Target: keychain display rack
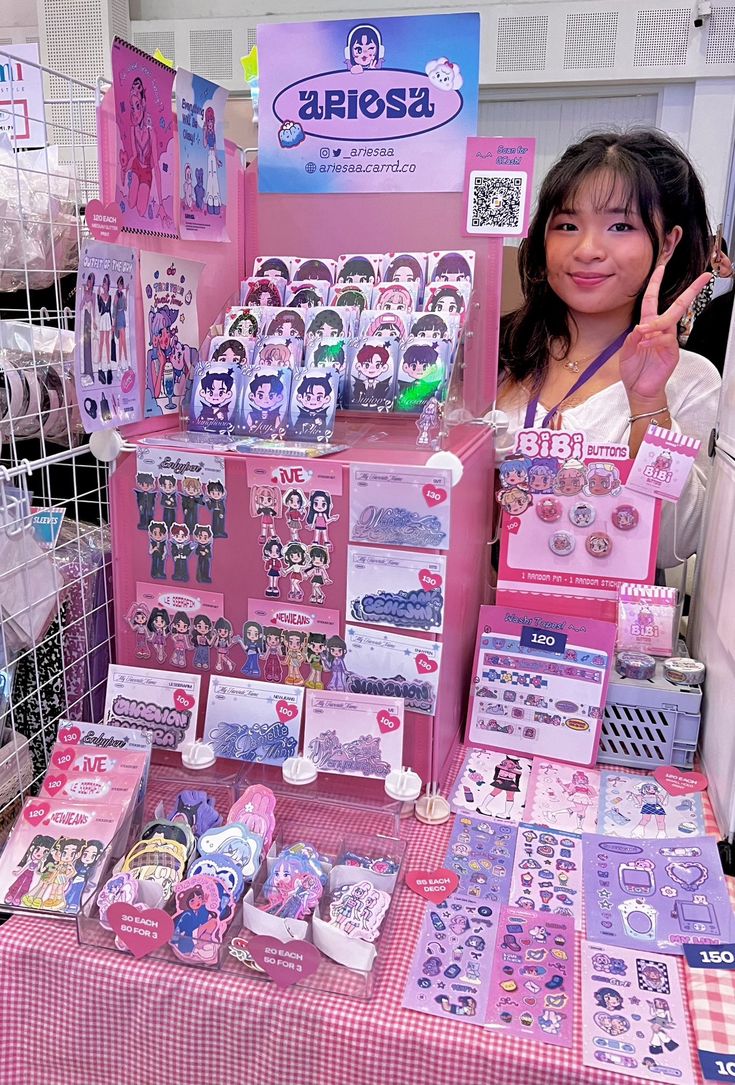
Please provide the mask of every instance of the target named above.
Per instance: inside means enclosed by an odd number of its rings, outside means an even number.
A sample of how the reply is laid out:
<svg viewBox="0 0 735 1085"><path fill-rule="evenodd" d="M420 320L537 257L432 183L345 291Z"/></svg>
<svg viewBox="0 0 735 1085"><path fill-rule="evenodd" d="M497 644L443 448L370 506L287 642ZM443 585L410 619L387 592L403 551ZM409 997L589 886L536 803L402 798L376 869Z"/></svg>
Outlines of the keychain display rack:
<svg viewBox="0 0 735 1085"><path fill-rule="evenodd" d="M43 775L60 717L91 721L101 717L112 630L108 584L109 562L107 468L93 457L79 421L72 376L74 283L79 250L85 236L84 207L98 195L96 119L101 87L86 84L22 58L25 75L40 75L43 85L43 115L26 115L26 122L44 127L46 145L37 150L14 149L8 140L0 151L0 380L0 842L17 813L22 798L33 793ZM62 521L55 545L35 541L57 520ZM15 101L12 81L5 84L11 117L24 107ZM11 46L0 50L1 65L17 64Z"/></svg>

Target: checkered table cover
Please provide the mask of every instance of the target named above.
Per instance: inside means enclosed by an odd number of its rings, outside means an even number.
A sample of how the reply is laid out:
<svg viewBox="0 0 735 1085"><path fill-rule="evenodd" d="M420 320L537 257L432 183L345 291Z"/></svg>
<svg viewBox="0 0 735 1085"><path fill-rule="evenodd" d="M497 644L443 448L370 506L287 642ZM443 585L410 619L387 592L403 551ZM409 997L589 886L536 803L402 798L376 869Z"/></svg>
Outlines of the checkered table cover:
<svg viewBox="0 0 735 1085"><path fill-rule="evenodd" d="M511 1037L500 1031L446 1021L401 1008L404 986L426 905L403 885L395 904L395 917L382 950L385 955L373 1001L368 1004L310 990L280 989L240 973L210 973L78 946L74 923L17 916L0 928L0 1085L334 1085L611 1085L620 1076L582 1066L579 966L574 1047L570 1050ZM691 981L701 1043L725 1029L726 1014L735 1021L735 980L713 982L711 973ZM411 821L406 826L409 842L406 870L440 866L449 840L451 823L435 829ZM697 1040L690 1024L689 1039L695 1064L694 1081L702 1082L696 1058ZM450 778L454 778L465 751L459 750ZM708 831L717 831L708 803Z"/></svg>

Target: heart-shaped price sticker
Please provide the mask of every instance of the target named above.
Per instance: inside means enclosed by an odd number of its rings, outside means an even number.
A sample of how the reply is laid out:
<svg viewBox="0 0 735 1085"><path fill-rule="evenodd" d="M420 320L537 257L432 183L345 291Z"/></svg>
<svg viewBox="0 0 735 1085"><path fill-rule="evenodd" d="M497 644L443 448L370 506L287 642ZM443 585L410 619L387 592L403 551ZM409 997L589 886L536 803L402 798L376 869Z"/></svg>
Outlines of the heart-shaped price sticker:
<svg viewBox="0 0 735 1085"><path fill-rule="evenodd" d="M517 535L520 529L521 523L520 518L516 516L512 516L507 519L505 523L506 530L512 535Z"/></svg>
<svg viewBox="0 0 735 1085"><path fill-rule="evenodd" d="M85 209L85 219L90 232L95 240L113 243L117 240L121 227L119 207L114 203L103 205L97 198L88 202Z"/></svg>
<svg viewBox="0 0 735 1085"><path fill-rule="evenodd" d="M195 698L180 687L173 692L173 702L176 709L180 711L185 711L191 709L195 702Z"/></svg>
<svg viewBox="0 0 735 1085"><path fill-rule="evenodd" d="M49 804L45 802L30 802L24 807L23 814L26 821L32 825L37 825L43 823L45 819L48 815L50 810Z"/></svg>
<svg viewBox="0 0 735 1085"><path fill-rule="evenodd" d="M415 663L418 674L426 674L435 673L438 669L438 661L431 659L425 652L419 652L415 658Z"/></svg>
<svg viewBox="0 0 735 1085"><path fill-rule="evenodd" d="M434 507L445 502L447 498L447 491L442 487L427 483L422 488L422 495L428 507Z"/></svg>
<svg viewBox="0 0 735 1085"><path fill-rule="evenodd" d="M280 721L285 723L294 719L298 713L298 706L294 704L291 704L285 700L281 699L276 702L276 712Z"/></svg>
<svg viewBox="0 0 735 1085"><path fill-rule="evenodd" d="M407 886L423 899L437 905L443 903L457 888L459 884L459 877L457 873L446 868L439 868L432 870L417 870L407 872L405 878Z"/></svg>
<svg viewBox="0 0 735 1085"><path fill-rule="evenodd" d="M270 936L256 935L248 939L247 949L255 961L279 987L288 987L315 973L319 967L321 956L319 951L312 943L296 939L284 942Z"/></svg>
<svg viewBox="0 0 735 1085"><path fill-rule="evenodd" d="M74 755L71 750L57 749L52 753L51 761L54 767L61 769L69 768L74 760Z"/></svg>
<svg viewBox="0 0 735 1085"><path fill-rule="evenodd" d="M46 793L53 797L61 791L66 783L67 777L62 774L57 775L47 774L43 786Z"/></svg>
<svg viewBox="0 0 735 1085"><path fill-rule="evenodd" d="M107 914L109 925L120 940L137 960L144 957L169 941L173 934L174 926L172 917L162 909L147 909L139 910L123 902L116 902L109 907Z"/></svg>
<svg viewBox="0 0 735 1085"><path fill-rule="evenodd" d="M436 573L424 568L419 571L418 578L423 589L427 591L437 590L442 587L443 580L440 574Z"/></svg>
<svg viewBox="0 0 735 1085"><path fill-rule="evenodd" d="M708 785L706 777L702 773L695 771L683 771L671 766L658 766L653 774L654 778L671 796L684 795L706 790Z"/></svg>
<svg viewBox="0 0 735 1085"><path fill-rule="evenodd" d="M58 742L65 744L78 744L81 739L81 731L79 727L75 726L67 726L60 729L58 733Z"/></svg>
<svg viewBox="0 0 735 1085"><path fill-rule="evenodd" d="M399 717L391 713L386 708L378 712L376 716L379 730L383 734L394 732L400 728L401 722Z"/></svg>

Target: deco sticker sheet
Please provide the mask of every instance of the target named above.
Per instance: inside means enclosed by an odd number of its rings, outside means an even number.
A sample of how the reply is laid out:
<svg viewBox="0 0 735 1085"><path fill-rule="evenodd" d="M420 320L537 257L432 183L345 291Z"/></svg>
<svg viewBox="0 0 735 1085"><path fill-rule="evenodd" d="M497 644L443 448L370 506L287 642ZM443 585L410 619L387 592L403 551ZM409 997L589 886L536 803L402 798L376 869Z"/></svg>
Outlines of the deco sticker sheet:
<svg viewBox="0 0 735 1085"><path fill-rule="evenodd" d="M400 697L404 699L406 709L426 715L434 715L438 691L442 646L441 642L405 636L392 632L371 629L364 627L347 625L345 631L348 673L347 684L350 692Z"/></svg>
<svg viewBox="0 0 735 1085"><path fill-rule="evenodd" d="M531 775L526 806L526 819L532 823L574 833L595 832L597 828L597 810L600 793L600 772L595 769L581 769L575 766L535 757Z"/></svg>
<svg viewBox="0 0 735 1085"><path fill-rule="evenodd" d="M559 757L582 766L595 763L616 630L614 623L496 606L480 608L472 689L468 714L468 741L534 755Z"/></svg>
<svg viewBox="0 0 735 1085"><path fill-rule="evenodd" d="M446 558L442 555L424 555L416 553L350 546L348 550L347 615L353 621L396 628L432 632L442 632L444 619L444 587L446 576Z"/></svg>
<svg viewBox="0 0 735 1085"><path fill-rule="evenodd" d="M506 903L509 897L513 858L515 853L517 826L509 824L502 824L458 814L455 818L452 834L443 867L455 872L460 879L456 894L469 899L477 899L497 904Z"/></svg>
<svg viewBox="0 0 735 1085"><path fill-rule="evenodd" d="M212 744L217 756L249 762L279 764L297 753L301 724L304 689L242 679L227 678L214 674L209 684L205 723L204 739Z"/></svg>
<svg viewBox="0 0 735 1085"><path fill-rule="evenodd" d="M403 702L399 699L308 689L306 696L306 708L303 746L305 754L315 763L320 771L383 779L393 770L400 769L403 746Z"/></svg>
<svg viewBox="0 0 735 1085"><path fill-rule="evenodd" d="M678 963L674 957L657 954L653 948L642 945L635 950L597 944L583 940L581 944L583 1065L650 1081L675 1081L685 1085L694 1085L700 1077L693 1069L687 1030L687 1014Z"/></svg>
<svg viewBox="0 0 735 1085"><path fill-rule="evenodd" d="M701 795L696 793L672 796L652 777L605 769L601 774L598 825L601 834L614 837L647 839L704 836L704 816Z"/></svg>
<svg viewBox="0 0 735 1085"><path fill-rule="evenodd" d="M150 734L153 747L174 750L195 738L201 676L113 664L109 668L105 708L105 721L115 726L135 728Z"/></svg>
<svg viewBox="0 0 735 1085"><path fill-rule="evenodd" d="M497 751L475 749L468 752L458 777L451 805L454 810L467 811L480 816L500 819L517 823L522 819L532 766L531 759L513 756Z"/></svg>
<svg viewBox="0 0 735 1085"><path fill-rule="evenodd" d="M451 471L412 467L388 467L381 465L351 464L350 469L350 541L355 542L424 549L448 549L451 505Z"/></svg>
<svg viewBox="0 0 735 1085"><path fill-rule="evenodd" d="M519 908L532 908L542 912L572 918L577 929L582 930L582 837L571 834L564 834L528 824L520 824L518 834L509 903Z"/></svg>
<svg viewBox="0 0 735 1085"><path fill-rule="evenodd" d="M589 835L584 837L584 886L587 936L614 947L623 946L635 949L657 949L668 954L683 954L682 944L714 945L732 941L733 915L723 874L716 839L711 836L690 838L687 842L679 838L634 842Z"/></svg>

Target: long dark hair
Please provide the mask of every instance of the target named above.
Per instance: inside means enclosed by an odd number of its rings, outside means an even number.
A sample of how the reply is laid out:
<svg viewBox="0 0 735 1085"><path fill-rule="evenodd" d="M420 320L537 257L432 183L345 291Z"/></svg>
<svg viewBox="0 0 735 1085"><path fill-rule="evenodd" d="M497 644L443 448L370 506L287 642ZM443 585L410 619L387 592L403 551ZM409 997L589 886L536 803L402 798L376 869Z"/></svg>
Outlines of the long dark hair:
<svg viewBox="0 0 735 1085"><path fill-rule="evenodd" d="M696 172L683 151L660 130L636 129L627 132L594 134L568 148L545 177L527 238L521 242L518 259L524 302L504 323L500 345L501 373L516 383L530 378L535 391L542 385L553 340L559 342L566 352L571 347L568 308L549 286L546 275L545 239L548 222L561 208L570 208L581 185L590 178L606 173L609 181L598 185L594 197L601 208L606 205L615 189L621 189L627 209L636 207L653 246L651 273L657 262L663 237L677 224L684 231L666 266L659 297L660 310L664 311L691 282L707 268L711 246L704 193ZM636 301L633 319L638 321L645 282Z"/></svg>

